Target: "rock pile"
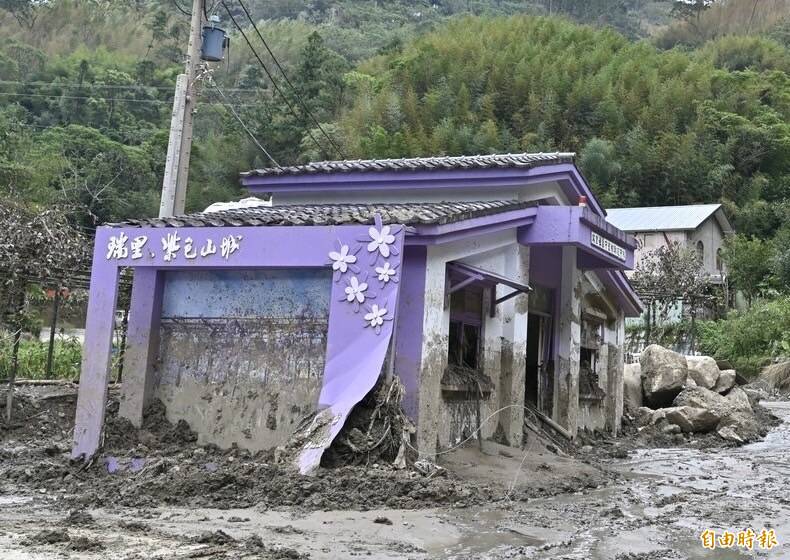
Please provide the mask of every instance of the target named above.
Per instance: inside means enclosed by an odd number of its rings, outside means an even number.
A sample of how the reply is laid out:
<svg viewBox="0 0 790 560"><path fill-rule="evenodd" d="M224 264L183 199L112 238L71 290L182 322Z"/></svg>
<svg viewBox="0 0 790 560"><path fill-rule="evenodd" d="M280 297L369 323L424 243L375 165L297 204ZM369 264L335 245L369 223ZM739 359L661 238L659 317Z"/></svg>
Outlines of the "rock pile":
<svg viewBox="0 0 790 560"><path fill-rule="evenodd" d="M735 385L736 373L733 369L720 371L715 359L705 356L684 356L658 345L650 345L642 353L639 364L626 365L624 377L624 398L627 408L635 413L637 423L641 426L655 426L664 433L715 433L725 440L741 443L760 438L761 428L753 409L754 403L745 391Z"/></svg>

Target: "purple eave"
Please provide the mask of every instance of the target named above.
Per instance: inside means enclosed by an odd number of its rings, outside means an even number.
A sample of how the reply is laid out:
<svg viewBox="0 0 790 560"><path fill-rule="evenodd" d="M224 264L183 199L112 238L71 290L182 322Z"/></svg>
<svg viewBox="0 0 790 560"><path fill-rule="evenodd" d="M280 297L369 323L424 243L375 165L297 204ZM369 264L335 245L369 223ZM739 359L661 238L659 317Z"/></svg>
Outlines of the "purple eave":
<svg viewBox="0 0 790 560"><path fill-rule="evenodd" d="M531 225L534 221L538 211L538 207L529 207L456 222L448 224L434 225L422 225L408 228L404 243L408 245L435 245L458 240L465 237L482 235Z"/></svg>
<svg viewBox="0 0 790 560"><path fill-rule="evenodd" d="M615 228L587 208L578 206L539 206L534 221L530 227L521 228L518 233L518 241L524 245L535 246L557 246L570 245L578 247L581 252L579 266L586 269L609 268L631 270L634 265L634 250L636 246L634 238Z"/></svg>
<svg viewBox="0 0 790 560"><path fill-rule="evenodd" d="M644 305L622 270L599 270L598 277L607 288L609 292L614 295L621 307L626 317L639 317L644 309Z"/></svg>
<svg viewBox="0 0 790 560"><path fill-rule="evenodd" d="M436 171L357 171L265 176L243 176L241 184L254 194L267 193L300 193L359 192L375 190L397 191L406 190L479 189L489 187L516 187L552 181L558 182L571 205L577 204L582 196L586 197L589 206L596 214L603 217L606 213L591 190L587 182L573 163L562 163L529 168L467 169Z"/></svg>

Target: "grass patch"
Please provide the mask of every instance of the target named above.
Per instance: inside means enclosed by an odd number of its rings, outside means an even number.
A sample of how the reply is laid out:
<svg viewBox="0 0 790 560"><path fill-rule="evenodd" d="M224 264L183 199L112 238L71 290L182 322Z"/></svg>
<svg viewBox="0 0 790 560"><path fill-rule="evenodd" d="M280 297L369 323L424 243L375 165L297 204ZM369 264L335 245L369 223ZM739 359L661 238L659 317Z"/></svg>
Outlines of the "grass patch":
<svg viewBox="0 0 790 560"><path fill-rule="evenodd" d="M82 348L78 338L57 339L54 346L53 355L52 375L47 376L46 371L48 343L35 340L24 340L20 342L18 358L19 366L17 374L17 378L36 379L52 378L65 379L74 379L79 376L81 363ZM12 367L12 352L13 342L10 337L0 338L0 379L6 379L10 376Z"/></svg>

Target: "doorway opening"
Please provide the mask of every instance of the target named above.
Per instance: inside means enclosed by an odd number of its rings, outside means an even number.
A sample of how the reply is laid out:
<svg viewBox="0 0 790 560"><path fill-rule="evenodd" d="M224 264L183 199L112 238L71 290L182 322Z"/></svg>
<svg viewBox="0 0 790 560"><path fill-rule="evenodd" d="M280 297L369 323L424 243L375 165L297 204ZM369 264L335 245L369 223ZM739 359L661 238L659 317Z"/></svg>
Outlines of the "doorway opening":
<svg viewBox="0 0 790 560"><path fill-rule="evenodd" d="M551 366L549 348L551 318L541 313L529 312L528 319L526 358L525 402L547 415L551 415L553 407L553 377L551 373Z"/></svg>

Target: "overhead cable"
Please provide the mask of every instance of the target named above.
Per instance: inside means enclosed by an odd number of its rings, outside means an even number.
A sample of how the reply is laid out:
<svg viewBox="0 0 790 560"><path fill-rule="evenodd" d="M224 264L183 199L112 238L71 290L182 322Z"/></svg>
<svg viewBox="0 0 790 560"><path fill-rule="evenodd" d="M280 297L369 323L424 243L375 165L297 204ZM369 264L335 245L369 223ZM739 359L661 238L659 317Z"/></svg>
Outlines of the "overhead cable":
<svg viewBox="0 0 790 560"><path fill-rule="evenodd" d="M298 120L299 116L288 98L282 91L260 56L239 24L224 0L220 0L223 7L230 18L234 26L239 32L249 48L261 66L277 92L283 99L291 114ZM310 129L307 129L307 133L312 140L321 151L325 151L324 148L314 135Z"/></svg>
<svg viewBox="0 0 790 560"><path fill-rule="evenodd" d="M297 89L290 80L285 70L280 63L264 38L250 14L243 0L237 0L247 18L258 37L277 67L299 103L304 111L309 117L342 158L346 159L341 149L332 138L325 130L309 109L299 94Z"/></svg>

